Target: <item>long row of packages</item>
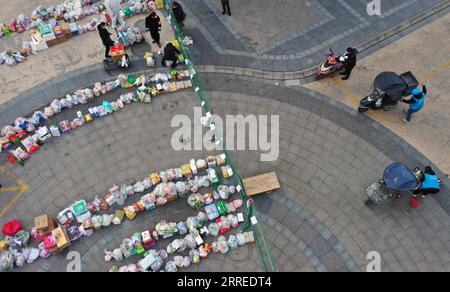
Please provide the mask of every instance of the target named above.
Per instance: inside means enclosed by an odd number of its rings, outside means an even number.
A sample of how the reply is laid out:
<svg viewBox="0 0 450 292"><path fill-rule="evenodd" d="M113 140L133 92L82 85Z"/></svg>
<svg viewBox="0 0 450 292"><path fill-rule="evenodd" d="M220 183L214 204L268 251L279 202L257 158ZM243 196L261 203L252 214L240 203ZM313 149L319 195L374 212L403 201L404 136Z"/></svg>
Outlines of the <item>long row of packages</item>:
<svg viewBox="0 0 450 292"><path fill-rule="evenodd" d="M133 102L143 102L147 103L151 102L151 98L161 94L173 92L192 87L191 79L185 80L189 75L189 71L182 71L172 70L171 73L164 74L160 73L148 78L144 75L137 77L133 75L127 76L120 74L118 79L104 84L97 82L93 89L89 88L76 91L72 94L67 95L63 98L54 100L51 104L42 111L37 111L29 118L20 117L16 118L14 124L3 127L0 134L0 141L1 151L7 151L9 154L9 160L12 164L15 161L23 162L27 159L46 142L65 133L75 129L98 118L111 114L125 107L124 106ZM80 104L85 104L92 101L97 97L110 92L117 88L131 88L135 86L137 91L122 95L115 101L111 102L107 101L103 101L102 105L89 108L87 113L77 112L77 116L72 120L63 120L59 124L48 127L45 125L48 121L50 117L60 113L65 109L70 109Z"/></svg>

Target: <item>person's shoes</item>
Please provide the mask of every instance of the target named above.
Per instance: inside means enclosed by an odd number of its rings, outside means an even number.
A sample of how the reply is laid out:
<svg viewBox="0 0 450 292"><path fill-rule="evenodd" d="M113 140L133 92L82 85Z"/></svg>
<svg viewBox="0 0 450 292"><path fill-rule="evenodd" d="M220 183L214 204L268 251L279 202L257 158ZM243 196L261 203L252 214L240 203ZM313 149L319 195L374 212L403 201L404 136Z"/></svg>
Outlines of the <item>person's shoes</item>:
<svg viewBox="0 0 450 292"><path fill-rule="evenodd" d="M423 200L424 199L427 197L424 195L421 196Z"/></svg>
<svg viewBox="0 0 450 292"><path fill-rule="evenodd" d="M343 77L342 80L348 80L350 78L348 77Z"/></svg>
<svg viewBox="0 0 450 292"><path fill-rule="evenodd" d="M228 13L229 16L231 16L231 13Z"/></svg>
<svg viewBox="0 0 450 292"><path fill-rule="evenodd" d="M159 43L157 44L160 49L162 47L161 43Z"/></svg>
<svg viewBox="0 0 450 292"><path fill-rule="evenodd" d="M402 120L403 122L408 124L410 122L405 119L407 118L402 118Z"/></svg>
<svg viewBox="0 0 450 292"><path fill-rule="evenodd" d="M226 11L223 11L222 14L225 15L226 13Z"/></svg>

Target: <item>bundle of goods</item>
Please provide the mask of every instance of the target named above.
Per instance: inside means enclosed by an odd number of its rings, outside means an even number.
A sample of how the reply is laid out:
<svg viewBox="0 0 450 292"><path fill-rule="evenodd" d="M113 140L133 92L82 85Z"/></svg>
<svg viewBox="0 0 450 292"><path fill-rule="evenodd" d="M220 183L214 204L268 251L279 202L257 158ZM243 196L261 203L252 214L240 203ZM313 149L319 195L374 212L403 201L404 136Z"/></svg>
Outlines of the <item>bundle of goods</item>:
<svg viewBox="0 0 450 292"><path fill-rule="evenodd" d="M0 64L5 64L11 66L12 66L16 65L20 63L24 63L26 60L26 56L24 56L22 52L9 50L0 54Z"/></svg>

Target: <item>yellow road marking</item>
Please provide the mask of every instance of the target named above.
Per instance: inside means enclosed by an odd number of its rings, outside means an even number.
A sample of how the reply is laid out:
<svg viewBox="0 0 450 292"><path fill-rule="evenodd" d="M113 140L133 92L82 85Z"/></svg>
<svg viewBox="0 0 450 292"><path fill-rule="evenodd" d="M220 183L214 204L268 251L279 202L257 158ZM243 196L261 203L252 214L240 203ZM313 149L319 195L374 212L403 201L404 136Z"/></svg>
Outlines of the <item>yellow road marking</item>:
<svg viewBox="0 0 450 292"><path fill-rule="evenodd" d="M12 199L0 212L0 219L14 206L17 201L21 196L21 195L29 189L29 185L26 184L23 180L18 178L13 174L7 170L4 166L0 165L0 172L2 172L6 174L10 179L14 180L17 186L16 188L1 189L0 192L2 192L18 190L18 192Z"/></svg>
<svg viewBox="0 0 450 292"><path fill-rule="evenodd" d="M354 103L359 104L360 100L360 98L354 94L352 92L342 81L335 77L332 77L332 79L336 84L343 94L344 94L351 98Z"/></svg>
<svg viewBox="0 0 450 292"><path fill-rule="evenodd" d="M14 187L10 188L0 188L0 193L4 192L8 192L15 191L21 189L18 187Z"/></svg>
<svg viewBox="0 0 450 292"><path fill-rule="evenodd" d="M450 61L447 63L432 69L426 73L425 74L421 79L420 77L420 82L424 82L436 76L449 69L450 69Z"/></svg>

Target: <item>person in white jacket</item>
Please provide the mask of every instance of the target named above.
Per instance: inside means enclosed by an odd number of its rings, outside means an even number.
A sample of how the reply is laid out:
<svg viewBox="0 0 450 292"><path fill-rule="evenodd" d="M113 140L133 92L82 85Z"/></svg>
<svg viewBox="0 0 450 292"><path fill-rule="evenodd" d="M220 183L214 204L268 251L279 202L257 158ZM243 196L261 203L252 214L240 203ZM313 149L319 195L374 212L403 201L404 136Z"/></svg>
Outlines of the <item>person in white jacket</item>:
<svg viewBox="0 0 450 292"><path fill-rule="evenodd" d="M117 25L119 22L119 27L125 26L125 22L121 16L121 6L119 0L105 0L105 6L109 15L111 16L112 20L112 25L114 28L118 26Z"/></svg>

